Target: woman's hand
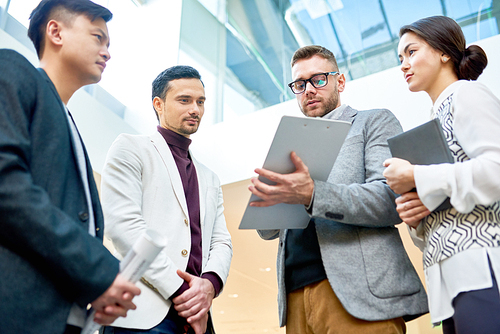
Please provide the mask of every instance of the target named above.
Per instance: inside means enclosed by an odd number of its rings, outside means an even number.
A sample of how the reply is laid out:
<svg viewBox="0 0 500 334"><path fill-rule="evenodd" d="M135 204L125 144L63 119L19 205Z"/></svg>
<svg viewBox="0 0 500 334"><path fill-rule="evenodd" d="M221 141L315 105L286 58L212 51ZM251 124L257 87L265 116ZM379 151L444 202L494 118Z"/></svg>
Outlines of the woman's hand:
<svg viewBox="0 0 500 334"><path fill-rule="evenodd" d="M382 175L387 179L387 183L394 192L398 194L403 194L408 192L415 188L414 173L414 166L407 161L402 159L396 158L392 158L384 161L383 166L387 167Z"/></svg>
<svg viewBox="0 0 500 334"><path fill-rule="evenodd" d="M396 209L404 223L414 228L417 228L423 218L429 215L431 212L424 206L416 192L409 192L402 195L396 199Z"/></svg>

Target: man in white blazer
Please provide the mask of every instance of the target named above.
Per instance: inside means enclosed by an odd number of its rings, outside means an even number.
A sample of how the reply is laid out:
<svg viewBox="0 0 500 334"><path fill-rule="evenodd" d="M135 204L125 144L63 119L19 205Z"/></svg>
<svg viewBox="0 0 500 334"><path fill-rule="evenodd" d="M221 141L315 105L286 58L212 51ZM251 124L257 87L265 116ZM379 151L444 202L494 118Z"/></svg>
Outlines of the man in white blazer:
<svg viewBox="0 0 500 334"><path fill-rule="evenodd" d="M106 235L111 239L119 257L123 257L146 228L155 230L167 239L167 246L159 255L138 284L142 291L140 298L134 299L137 309L125 318L104 329L104 333L204 333L213 331L209 313L212 301L220 292L227 279L232 255L231 239L223 216L223 198L219 180L214 173L194 159L188 149L190 142L189 136L197 130L204 112L205 92L198 70L188 66L174 66L162 72L153 82L153 106L159 120L158 131L151 135L120 135L110 148L102 175L102 203L106 227Z"/></svg>

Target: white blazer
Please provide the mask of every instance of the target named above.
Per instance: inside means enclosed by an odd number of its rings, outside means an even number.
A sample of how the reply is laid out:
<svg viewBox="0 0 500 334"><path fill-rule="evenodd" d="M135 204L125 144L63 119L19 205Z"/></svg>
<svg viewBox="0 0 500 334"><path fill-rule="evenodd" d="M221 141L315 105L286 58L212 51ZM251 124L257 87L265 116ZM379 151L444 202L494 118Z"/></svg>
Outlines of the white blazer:
<svg viewBox="0 0 500 334"><path fill-rule="evenodd" d="M155 289L138 282L142 294L134 298L137 309L128 313L126 318L118 318L112 326L140 329L149 329L160 323L166 315L171 305L170 297L181 285L183 281L176 273L177 269L186 270L191 248L191 240L188 209L181 179L173 155L161 133L157 132L150 136L121 134L113 143L108 153L102 176L102 204L105 220L105 235L111 239L116 250L118 258L123 258L137 239L147 228L155 230L167 239L167 245L155 260L143 278ZM200 219L202 238L202 272L215 272L225 284L228 275L232 254L232 244L223 213L223 198L218 177L204 165L200 164L193 158L199 184L200 206Z"/></svg>

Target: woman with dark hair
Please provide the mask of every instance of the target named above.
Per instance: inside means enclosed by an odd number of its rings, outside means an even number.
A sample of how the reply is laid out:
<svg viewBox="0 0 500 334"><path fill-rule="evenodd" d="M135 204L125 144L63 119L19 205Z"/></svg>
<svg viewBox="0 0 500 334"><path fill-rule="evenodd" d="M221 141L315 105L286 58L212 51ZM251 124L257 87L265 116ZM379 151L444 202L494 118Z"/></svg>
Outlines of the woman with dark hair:
<svg viewBox="0 0 500 334"><path fill-rule="evenodd" d="M406 160L392 158L384 162L387 182L396 193L403 194L396 201L400 218L410 226L410 232L423 251L424 268L429 296L431 318L434 323L443 321L443 333L500 333L500 298L496 278L500 276L500 100L484 85L475 81L487 65L486 53L479 46L473 45L466 47L464 36L459 25L451 18L439 16L422 19L401 28L398 51L402 70L411 92L425 91L433 101L432 117L440 120L455 163L424 166L412 165ZM433 212L448 196L454 208Z"/></svg>

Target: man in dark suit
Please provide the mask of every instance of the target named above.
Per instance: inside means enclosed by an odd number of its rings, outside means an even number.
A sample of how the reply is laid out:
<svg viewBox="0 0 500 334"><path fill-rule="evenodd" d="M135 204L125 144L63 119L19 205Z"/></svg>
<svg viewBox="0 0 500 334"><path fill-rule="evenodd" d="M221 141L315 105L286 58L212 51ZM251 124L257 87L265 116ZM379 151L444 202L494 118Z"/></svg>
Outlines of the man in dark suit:
<svg viewBox="0 0 500 334"><path fill-rule="evenodd" d="M40 69L36 69L22 56L11 50L0 50L0 322L0 332L4 334L16 333L79 333L85 319L89 302L96 311L95 322L108 325L119 316L125 316L128 309L136 308L131 299L141 291L119 274L119 263L102 244L103 230L103 218L90 163L83 143L65 105L76 90L85 85L98 82L110 56L108 52L109 40L106 23L113 16L108 10L87 0L43 0L32 13L28 34L34 43L40 60Z"/></svg>

